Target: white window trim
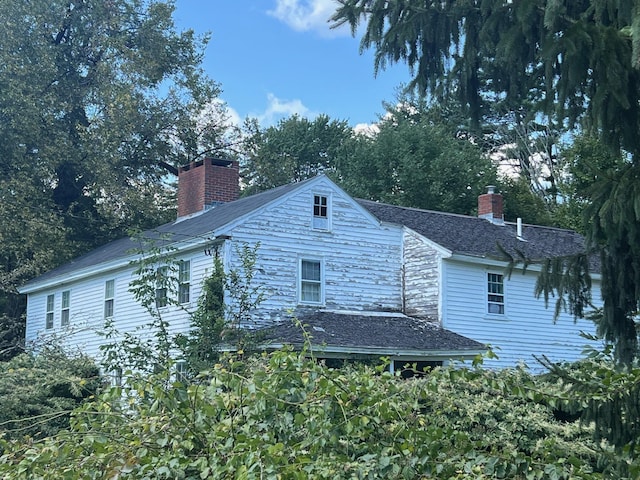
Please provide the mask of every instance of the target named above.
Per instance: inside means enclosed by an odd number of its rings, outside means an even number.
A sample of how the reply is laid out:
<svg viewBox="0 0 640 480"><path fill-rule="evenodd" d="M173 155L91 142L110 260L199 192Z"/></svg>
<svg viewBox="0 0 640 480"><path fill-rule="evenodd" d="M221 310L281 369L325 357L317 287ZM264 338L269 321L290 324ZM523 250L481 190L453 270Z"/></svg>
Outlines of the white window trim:
<svg viewBox="0 0 640 480"><path fill-rule="evenodd" d="M103 313L104 319L108 319L112 318L115 314L115 279L110 279L105 281L105 287L104 308ZM109 297L107 285L111 282L113 286L113 291ZM107 302L111 301L111 315L107 315Z"/></svg>
<svg viewBox="0 0 640 480"><path fill-rule="evenodd" d="M506 318L506 290L505 277L503 273L499 273L494 271L487 271L485 277L485 286L486 292L485 301L486 299L485 305L486 311L489 316L496 318ZM491 275L497 275L501 277L502 283L502 294L490 292L489 287L490 282L489 277ZM502 313L496 312L491 312L489 306L493 304L494 305L502 305ZM502 296L502 302L493 302L489 300L489 295L498 295Z"/></svg>
<svg viewBox="0 0 640 480"><path fill-rule="evenodd" d="M313 305L317 306L325 304L325 285L326 281L325 276L324 260L320 257L308 256L300 256L298 259L297 290L297 295L298 303L302 305ZM307 301L302 299L302 284L303 280L302 275L302 265L304 261L309 262L317 262L320 266L320 301L318 302Z"/></svg>
<svg viewBox="0 0 640 480"><path fill-rule="evenodd" d="M332 225L332 195L327 193L311 192L311 226L312 230L321 231L331 231ZM316 217L314 213L315 205L315 196L324 197L327 199L327 206L326 204L327 212L326 219L323 217Z"/></svg>
<svg viewBox="0 0 640 480"><path fill-rule="evenodd" d="M61 305L61 312L60 323L61 327L69 326L70 322L70 314L71 294L71 290L66 290L62 292ZM67 303L65 306L65 293L67 299Z"/></svg>
<svg viewBox="0 0 640 480"><path fill-rule="evenodd" d="M177 292L179 304L187 304L191 303L192 294L191 290L192 278L192 263L191 259L184 259L179 262L178 268L178 292ZM188 263L189 267L187 271L188 277L184 282L180 277L182 269L182 265L185 263ZM182 289L183 285L187 285L189 299L183 302L181 296L182 298Z"/></svg>
<svg viewBox="0 0 640 480"><path fill-rule="evenodd" d="M50 330L54 328L55 314L55 294L48 294L45 299L45 329ZM52 301L50 306L49 301L50 297ZM51 320L52 321L48 322L48 318L50 316Z"/></svg>

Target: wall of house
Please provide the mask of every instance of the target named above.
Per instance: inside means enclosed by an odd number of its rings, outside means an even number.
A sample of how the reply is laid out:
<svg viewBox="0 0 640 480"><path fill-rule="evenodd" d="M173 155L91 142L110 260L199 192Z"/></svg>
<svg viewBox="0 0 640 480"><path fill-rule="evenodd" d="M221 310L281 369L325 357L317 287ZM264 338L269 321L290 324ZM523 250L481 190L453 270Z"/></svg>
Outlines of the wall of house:
<svg viewBox="0 0 640 480"><path fill-rule="evenodd" d="M99 358L101 345L107 342L103 336L105 323L104 311L105 299L105 283L109 280L114 280L115 293L114 302L113 326L121 334L134 332L142 338L151 338L153 332L147 327L151 320L150 315L134 298L129 291L131 281L134 279L132 266L89 277L79 281L64 283L53 289L32 293L28 296L26 342L37 347L39 342L55 341L72 350L77 350ZM179 255L177 259L191 261L191 301L178 307L170 306L160 309L163 319L168 322L171 333L187 332L189 328L188 316L183 309L194 310L197 306L197 299L201 290L201 280L212 268L212 258L204 254L202 248ZM61 327L61 313L62 291L70 290L69 326ZM54 317L54 328L45 329L47 295L55 294Z"/></svg>
<svg viewBox="0 0 640 480"><path fill-rule="evenodd" d="M486 361L485 365L490 368L515 366L523 361L534 371L542 371L543 367L532 357L544 355L553 361L573 361L579 359L586 344L597 347L597 342L591 342L580 336L580 332L595 333L595 327L591 321L581 319L575 322L572 316L562 313L555 323L553 319L555 305L552 300L547 309L543 299L534 298L536 273L532 271L523 274L517 271L509 278L504 278L504 314L489 314L487 306L487 272L504 274L504 265L487 266L444 259L443 264L443 286L442 319L443 327L493 347L499 359ZM594 292L599 292L599 287L594 284Z"/></svg>
<svg viewBox="0 0 640 480"><path fill-rule="evenodd" d="M431 318L435 320L439 319L438 304L440 281L440 263L442 255L435 247L422 236L411 230L405 228L404 237L404 257L403 276L405 313L411 316Z"/></svg>
<svg viewBox="0 0 640 480"><path fill-rule="evenodd" d="M317 182L307 188L301 189L257 215L253 215L231 230L230 235L236 245L260 243L255 284L264 286L265 299L256 318L258 327L291 316L290 312L312 309L401 311L401 228L396 226L382 226L347 196L327 182ZM299 264L301 259L319 260L323 263L324 283L324 302L320 305L304 305L299 302ZM326 195L330 203L330 227L327 231L312 229L313 195ZM230 258L237 260L237 247L229 250Z"/></svg>
<svg viewBox="0 0 640 480"><path fill-rule="evenodd" d="M265 299L256 313L252 327L261 327L290 316L292 312L307 308L315 309L399 311L402 307L400 277L402 229L395 226L382 226L358 205L329 182L319 181L285 196L268 208L245 218L225 231L214 233L231 236L220 249L226 267L238 270L242 245L259 245L253 285L264 291ZM128 267L60 285L55 288L29 294L27 313L27 342L35 341L39 335L59 337L64 345L72 346L94 356L99 356L99 346L106 341L96 333L104 328L105 281L115 279L114 327L121 333L134 332L142 325L141 337L149 337L150 316L134 299L129 291L133 268ZM321 260L323 267L324 303L317 305L301 305L299 301L299 264L301 258ZM195 310L203 279L212 271L213 259L201 248L181 253L175 258L191 261L191 303L182 306L188 310ZM322 230L312 229L314 195L327 195L330 200L330 229ZM169 322L172 334L189 330L189 315L177 307L166 307L161 310L164 319ZM68 327L60 327L62 291L71 291L70 322ZM55 292L54 329L45 329L46 297Z"/></svg>

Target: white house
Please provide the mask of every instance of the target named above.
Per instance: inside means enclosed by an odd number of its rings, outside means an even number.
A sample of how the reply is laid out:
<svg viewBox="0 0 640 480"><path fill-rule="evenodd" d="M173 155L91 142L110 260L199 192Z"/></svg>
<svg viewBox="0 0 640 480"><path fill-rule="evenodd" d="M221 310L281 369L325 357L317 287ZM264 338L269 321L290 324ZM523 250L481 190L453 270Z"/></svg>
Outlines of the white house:
<svg viewBox="0 0 640 480"><path fill-rule="evenodd" d="M418 210L353 199L325 176L320 176L238 200L238 163L207 158L179 169L178 219L143 235L173 249L180 266L179 307L159 307L174 334L190 329L189 310L195 309L203 281L213 268L212 251L221 256L226 270L238 268L240 245L258 246L254 283L260 286L266 298L253 313L250 328L265 329L265 348L302 343L302 331L291 322L295 316L305 324L317 352L323 357L389 357L396 367L408 361L439 365L451 359L470 359L485 350L485 345L496 347L500 358L487 364L492 367L512 366L522 361L531 363L533 354L544 354L553 360L577 360L586 341L578 335L581 330L593 332L593 324L563 315L553 323L553 309L533 297L535 272L504 277L505 261L497 245L509 251L515 248L533 258L573 253L582 249L582 238L571 231L525 225L521 232L501 219L501 197L493 192L480 197L481 218ZM97 357L102 338L99 334L108 318L120 332L133 332L150 321L148 313L136 302L128 289L134 277L131 261L139 257L139 241L126 238L108 244L27 283L19 290L28 296L26 341L30 342L54 334L69 344ZM157 291L161 303L164 292Z"/></svg>

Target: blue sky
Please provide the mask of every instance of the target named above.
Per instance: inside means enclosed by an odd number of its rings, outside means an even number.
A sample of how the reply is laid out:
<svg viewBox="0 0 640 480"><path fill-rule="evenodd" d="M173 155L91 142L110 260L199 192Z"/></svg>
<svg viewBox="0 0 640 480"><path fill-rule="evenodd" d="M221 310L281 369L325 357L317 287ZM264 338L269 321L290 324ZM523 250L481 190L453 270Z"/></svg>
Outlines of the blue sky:
<svg viewBox="0 0 640 480"><path fill-rule="evenodd" d="M199 34L210 32L211 38L204 59L204 69L210 77L220 83L223 91L221 97L240 121L248 116L258 118L263 126L273 125L280 119L296 113L311 118L323 113L336 120L346 120L352 126L375 122L378 115L384 113L382 101L394 101L398 86L409 81L410 75L407 65L397 65L382 71L374 78L373 51L359 52L359 38L353 38L348 29L330 30L327 21L336 8L335 0L176 0L175 22L179 30L190 28Z"/></svg>

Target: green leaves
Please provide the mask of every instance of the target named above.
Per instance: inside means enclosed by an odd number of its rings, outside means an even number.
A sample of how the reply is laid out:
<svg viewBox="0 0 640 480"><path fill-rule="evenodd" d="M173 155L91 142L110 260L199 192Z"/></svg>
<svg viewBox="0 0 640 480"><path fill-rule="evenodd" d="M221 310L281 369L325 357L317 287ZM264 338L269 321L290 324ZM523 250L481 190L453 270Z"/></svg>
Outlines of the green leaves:
<svg viewBox="0 0 640 480"><path fill-rule="evenodd" d="M27 447L16 445L0 457L0 475L10 471L10 478L100 478L125 474L130 478L421 478L601 478L605 470L615 465L608 446L590 441L590 427L581 428L578 424L557 422L546 399L560 397L555 383L533 378L522 371L487 372L477 369L435 369L425 378L406 381L369 367L348 367L338 370L327 368L320 362L287 350L239 361L237 356L228 356L188 386L178 382L167 384L165 375L133 376L122 389L110 389L74 412L72 430Z"/></svg>

